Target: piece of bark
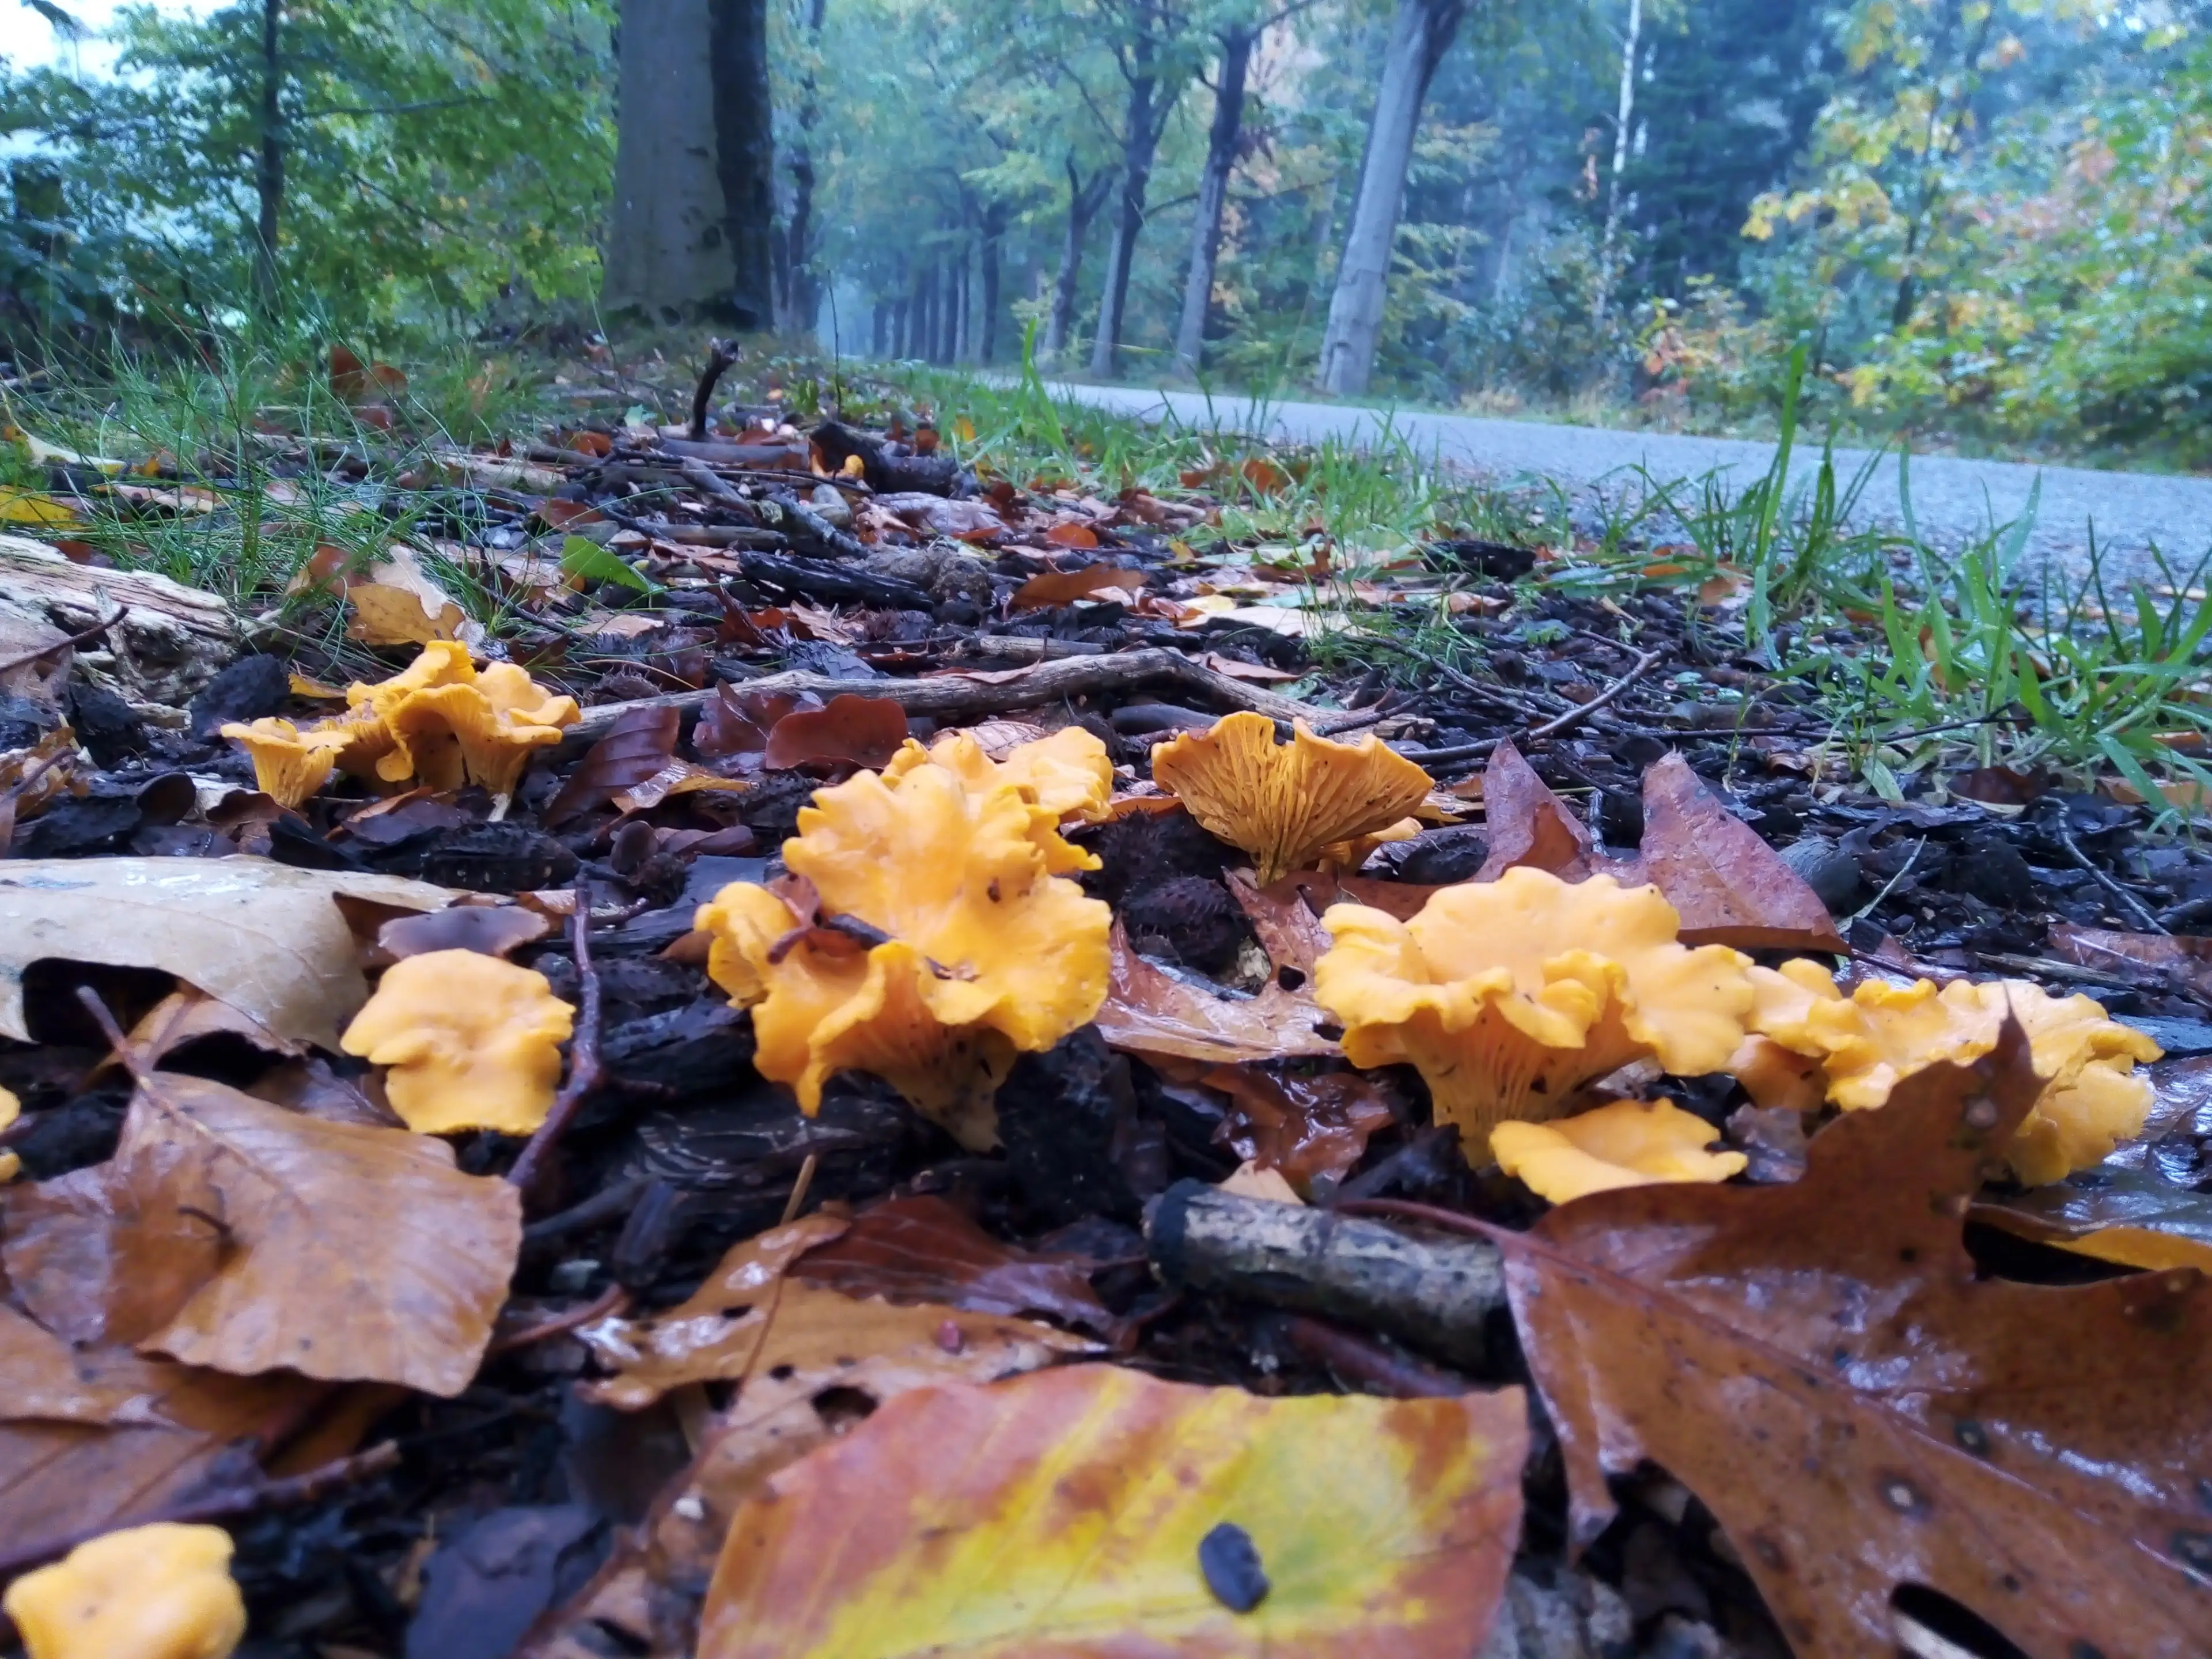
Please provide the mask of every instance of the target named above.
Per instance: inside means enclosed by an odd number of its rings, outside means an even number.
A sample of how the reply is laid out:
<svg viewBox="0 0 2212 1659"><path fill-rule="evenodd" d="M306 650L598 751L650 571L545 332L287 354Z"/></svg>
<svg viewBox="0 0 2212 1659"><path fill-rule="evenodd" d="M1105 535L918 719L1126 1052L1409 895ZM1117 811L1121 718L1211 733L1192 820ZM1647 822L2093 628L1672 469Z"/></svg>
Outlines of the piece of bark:
<svg viewBox="0 0 2212 1659"><path fill-rule="evenodd" d="M851 680L795 671L742 683L747 693L809 693L827 700L846 692L897 701L910 714L943 719L1001 714L1058 702L1064 697L1122 692L1144 685L1176 685L1232 709L1250 709L1284 723L1302 718L1314 723L1342 717L1338 711L1318 708L1236 680L1164 647L1048 661L1028 669L944 674L916 680ZM712 687L592 708L564 734L564 747L596 740L627 710L646 706L699 710L717 694Z"/></svg>
<svg viewBox="0 0 2212 1659"><path fill-rule="evenodd" d="M77 648L76 667L90 682L132 702L180 708L240 651L239 618L224 599L154 574L78 565L40 541L0 534L0 600L45 618L66 635L79 634L120 609L123 613L100 642Z"/></svg>
<svg viewBox="0 0 2212 1659"><path fill-rule="evenodd" d="M1386 1334L1416 1347L1465 1365L1481 1362L1486 1316L1504 1304L1504 1279L1498 1251L1481 1240L1420 1237L1388 1224L1300 1206L1240 1198L1192 1180L1171 1187L1151 1212L1146 1233L1155 1273L1170 1287L1216 1291Z"/></svg>

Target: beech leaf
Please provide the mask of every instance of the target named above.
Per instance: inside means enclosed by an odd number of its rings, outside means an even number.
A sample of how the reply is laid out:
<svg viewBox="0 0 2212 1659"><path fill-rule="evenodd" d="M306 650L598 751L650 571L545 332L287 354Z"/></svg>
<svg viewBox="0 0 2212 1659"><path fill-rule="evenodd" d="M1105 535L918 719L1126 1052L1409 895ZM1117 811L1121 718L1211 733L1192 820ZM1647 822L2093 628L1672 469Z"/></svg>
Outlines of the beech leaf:
<svg viewBox="0 0 2212 1659"><path fill-rule="evenodd" d="M455 896L447 889L386 875L304 870L250 857L22 860L0 862L0 1036L26 1041L21 976L33 962L48 958L166 970L249 1017L277 1037L337 1051L339 1030L368 999L357 942L334 899L343 896L409 911L440 910Z"/></svg>
<svg viewBox="0 0 2212 1659"><path fill-rule="evenodd" d="M49 1181L11 1198L4 1263L17 1295L44 1326L77 1342L115 1341L245 1376L285 1367L313 1378L391 1382L446 1397L459 1393L475 1376L520 1247L520 1198L509 1182L460 1173L449 1145L427 1136L303 1116L205 1079L158 1073L141 1080L112 1160Z"/></svg>
<svg viewBox="0 0 2212 1659"><path fill-rule="evenodd" d="M797 709L780 718L768 735L764 757L766 766L778 769L845 763L877 769L887 764L908 738L909 723L902 705L886 698L872 698L845 692L819 709Z"/></svg>
<svg viewBox="0 0 2212 1659"><path fill-rule="evenodd" d="M2022 1033L2009 1022L1995 1053L1967 1066L1936 1066L1905 1080L1881 1110L1846 1114L1812 1140L1806 1174L1795 1184L1753 1188L1662 1185L1601 1193L1549 1212L1525 1241L1504 1236L1512 1307L1565 1459L1576 1535L1587 1541L1613 1512L1605 1479L1650 1459L1680 1479L1715 1513L1800 1659L1842 1659L1893 1648L1892 1592L1911 1583L1953 1598L2038 1659L2100 1654L2160 1659L2201 1655L2212 1622L2212 1537L2203 1484L2212 1468L2212 1287L2193 1270L2145 1273L2069 1289L2026 1285L1982 1277L1961 1240L1964 1212L2040 1091Z"/></svg>
<svg viewBox="0 0 2212 1659"><path fill-rule="evenodd" d="M625 710L590 748L544 810L542 819L548 827L556 827L611 800L617 793L650 781L672 764L681 724L680 713L673 708L644 707Z"/></svg>
<svg viewBox="0 0 2212 1659"><path fill-rule="evenodd" d="M901 1395L844 1437L780 1473L737 1512L707 1598L698 1659L826 1659L832 1655L1056 1659L1124 1653L1166 1659L1465 1659L1492 1619L1518 1534L1526 1422L1520 1390L1403 1401L1356 1395L1278 1399L1159 1381L1129 1369L1085 1364L989 1385L952 1384ZM1224 1523L1239 1556L1255 1550L1265 1588L1223 1569Z"/></svg>

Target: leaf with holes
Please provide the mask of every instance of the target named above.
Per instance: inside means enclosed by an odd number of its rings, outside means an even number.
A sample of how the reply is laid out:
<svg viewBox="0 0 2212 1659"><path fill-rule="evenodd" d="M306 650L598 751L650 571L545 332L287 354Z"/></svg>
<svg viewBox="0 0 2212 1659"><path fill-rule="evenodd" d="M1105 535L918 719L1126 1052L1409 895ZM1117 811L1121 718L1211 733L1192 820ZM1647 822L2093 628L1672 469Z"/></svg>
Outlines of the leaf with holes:
<svg viewBox="0 0 2212 1659"><path fill-rule="evenodd" d="M1464 1659L1491 1622L1518 1536L1526 1422L1519 1389L1420 1401L1318 1395L1282 1399L1159 1381L1129 1369L1086 1364L987 1386L952 1385L903 1394L844 1437L777 1474L736 1514L708 1595L698 1649L701 1659L826 1659L832 1655L936 1655L955 1659L1063 1659L1121 1654L1177 1659Z"/></svg>
<svg viewBox="0 0 2212 1659"><path fill-rule="evenodd" d="M2201 1659L2212 1617L2212 1285L2196 1271L2152 1273L2063 1289L1984 1278L1964 1247L1961 1218L2040 1090L2021 1033L2009 1025L1996 1053L1969 1066L1934 1066L1906 1080L1881 1110L1846 1114L1813 1139L1803 1178L1774 1188L1657 1185L1591 1195L1551 1212L1526 1238L1504 1235L1513 1311L1565 1456L1576 1535L1594 1538L1614 1510L1605 1480L1648 1458L1684 1481L1717 1516L1801 1659L1837 1659L1893 1649L1892 1596L1908 1583L1950 1597L2039 1659Z"/></svg>

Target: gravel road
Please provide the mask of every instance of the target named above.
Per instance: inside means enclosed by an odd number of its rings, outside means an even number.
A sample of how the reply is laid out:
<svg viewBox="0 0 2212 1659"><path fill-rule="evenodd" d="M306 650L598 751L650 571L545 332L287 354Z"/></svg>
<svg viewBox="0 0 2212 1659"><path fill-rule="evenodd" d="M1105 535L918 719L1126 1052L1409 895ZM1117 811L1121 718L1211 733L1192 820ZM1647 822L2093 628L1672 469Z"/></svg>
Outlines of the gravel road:
<svg viewBox="0 0 2212 1659"><path fill-rule="evenodd" d="M1505 482L1523 476L1610 489L1636 483L1627 470L1641 465L1662 480L1692 479L1717 470L1739 489L1766 472L1774 447L1764 442L1633 432L1470 416L1373 410L1321 404L1209 400L1199 393L1067 384L1054 385L1054 392L1078 401L1153 419L1167 414L1199 427L1255 432L1292 441L1372 438L1386 422L1419 453L1464 465ZM1911 505L1919 532L1938 545L1953 545L2022 514L2039 477L2042 490L2028 557L2032 565L2054 556L2069 572L2082 569L2090 528L2123 570L2145 564L2144 551L2154 545L2185 571L2212 547L2212 479L1932 457L1914 457L1909 469ZM1902 526L1898 465L1887 456L1860 499L1857 519L1892 528ZM1839 483L1854 476L1869 457L1863 449L1836 452ZM1819 455L1800 448L1791 464L1792 483L1809 484Z"/></svg>

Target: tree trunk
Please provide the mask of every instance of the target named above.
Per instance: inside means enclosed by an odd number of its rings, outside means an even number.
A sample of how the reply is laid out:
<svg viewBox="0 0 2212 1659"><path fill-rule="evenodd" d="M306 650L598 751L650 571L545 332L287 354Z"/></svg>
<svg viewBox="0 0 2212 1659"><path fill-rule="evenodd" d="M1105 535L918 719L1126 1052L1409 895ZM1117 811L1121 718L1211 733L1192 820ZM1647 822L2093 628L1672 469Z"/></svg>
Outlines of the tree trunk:
<svg viewBox="0 0 2212 1659"><path fill-rule="evenodd" d="M934 362L939 360L938 308L937 304L938 264L933 258L923 267L915 301L917 346L915 355L924 362Z"/></svg>
<svg viewBox="0 0 2212 1659"><path fill-rule="evenodd" d="M262 73L258 118L258 155L256 173L258 204L257 238L253 264L253 283L256 297L264 316L274 314L277 303L276 248L285 181L285 137L283 120L282 0L264 0L262 24Z"/></svg>
<svg viewBox="0 0 2212 1659"><path fill-rule="evenodd" d="M791 325L801 333L814 330L821 302L821 286L814 269L812 210L816 179L811 142L820 118L820 101L813 63L825 21L827 0L811 0L807 16L806 63L800 82L796 137L789 166L793 181L792 208L787 242L787 258L790 273Z"/></svg>
<svg viewBox="0 0 2212 1659"><path fill-rule="evenodd" d="M971 341L970 253L964 244L955 256L954 279L955 306L951 331L951 360L957 363L969 361Z"/></svg>
<svg viewBox="0 0 2212 1659"><path fill-rule="evenodd" d="M879 361L884 357L889 342L887 337L887 325L889 319L888 303L879 299L873 302L872 316L871 356Z"/></svg>
<svg viewBox="0 0 2212 1659"><path fill-rule="evenodd" d="M1091 222L1103 204L1113 175L1103 170L1087 180L1082 179L1072 155L1065 161L1070 191L1070 202L1066 223L1062 257L1056 277L1043 346L1048 357L1064 352L1072 335L1082 253Z"/></svg>
<svg viewBox="0 0 2212 1659"><path fill-rule="evenodd" d="M986 208L983 217L981 256L981 307L979 362L987 366L996 360L1001 284L1001 246L1006 225L1006 208L995 201Z"/></svg>
<svg viewBox="0 0 2212 1659"><path fill-rule="evenodd" d="M910 296L902 296L893 304L893 356L896 360L905 360L911 357L909 320L911 307Z"/></svg>
<svg viewBox="0 0 2212 1659"><path fill-rule="evenodd" d="M1121 338L1136 241L1142 229L1150 173L1165 111L1158 108L1160 90L1151 38L1140 35L1133 49L1133 65L1127 73L1128 88L1121 168L1120 210L1111 242L1101 306L1100 324L1091 355L1091 371L1094 377L1110 379L1118 373Z"/></svg>
<svg viewBox="0 0 2212 1659"><path fill-rule="evenodd" d="M1358 396L1366 392L1381 332L1389 262L1413 140L1429 84L1465 13L1467 0L1399 0L1370 130L1366 152L1339 269L1321 354L1320 380L1323 389L1336 395Z"/></svg>
<svg viewBox="0 0 2212 1659"><path fill-rule="evenodd" d="M1593 324L1601 327L1605 320L1615 276L1614 264L1621 206L1620 188L1629 155L1631 127L1634 112L1637 66L1640 45L1642 0L1630 0L1617 100L1616 128L1598 266L1598 289L1593 302Z"/></svg>
<svg viewBox="0 0 2212 1659"><path fill-rule="evenodd" d="M775 228L765 0L620 0L617 179L606 247L604 306L611 313L637 313L659 324L706 320L743 330L769 327L774 315Z"/></svg>
<svg viewBox="0 0 2212 1659"><path fill-rule="evenodd" d="M1199 191L1187 283L1176 344L1176 369L1183 374L1195 374L1199 368L1216 270L1228 187L1240 142L1247 73L1257 30L1239 27L1222 32L1219 80L1207 152Z"/></svg>

